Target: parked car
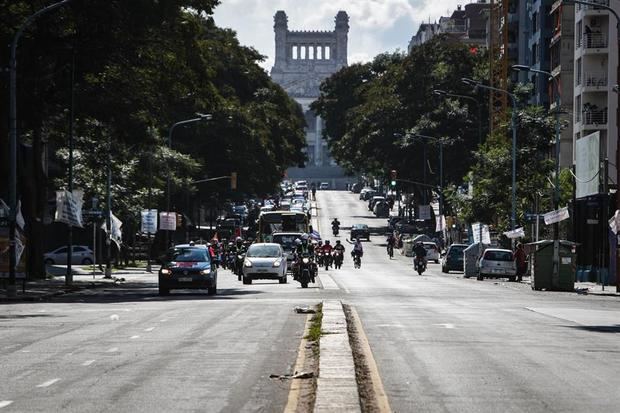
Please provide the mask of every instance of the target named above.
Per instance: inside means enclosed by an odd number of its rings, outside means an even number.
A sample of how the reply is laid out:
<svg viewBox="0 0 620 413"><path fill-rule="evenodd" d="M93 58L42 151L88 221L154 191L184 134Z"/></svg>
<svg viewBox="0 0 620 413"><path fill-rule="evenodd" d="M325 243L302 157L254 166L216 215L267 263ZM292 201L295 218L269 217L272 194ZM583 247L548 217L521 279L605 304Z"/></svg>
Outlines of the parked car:
<svg viewBox="0 0 620 413"><path fill-rule="evenodd" d="M159 295L167 295L171 289L207 289L209 295L213 295L217 293L217 268L211 260L208 250L205 245L191 246L179 245L169 250L167 255L158 273Z"/></svg>
<svg viewBox="0 0 620 413"><path fill-rule="evenodd" d="M371 212L372 211L374 210L374 206L379 202L385 201L385 197L384 197L380 195L373 195L369 200L368 204L368 208Z"/></svg>
<svg viewBox="0 0 620 413"><path fill-rule="evenodd" d="M448 247L448 249L446 253L442 260L442 272L447 273L452 270L464 271L464 250L469 246L465 244L453 244Z"/></svg>
<svg viewBox="0 0 620 413"><path fill-rule="evenodd" d="M321 190L328 190L330 187L329 183L325 182L321 182L323 183L320 183L319 188Z"/></svg>
<svg viewBox="0 0 620 413"><path fill-rule="evenodd" d="M364 188L360 193L360 199L364 201L367 201L371 199L376 193L378 192L373 189L369 188Z"/></svg>
<svg viewBox="0 0 620 413"><path fill-rule="evenodd" d="M512 251L507 249L499 249L488 248L484 252L479 262L479 271L478 280L482 280L485 278L508 278L510 282L516 280L516 264L514 260Z"/></svg>
<svg viewBox="0 0 620 413"><path fill-rule="evenodd" d="M374 215L377 217L381 218L385 218L389 217L390 212L390 208L387 202L383 201L378 201L380 202L375 203L373 210Z"/></svg>
<svg viewBox="0 0 620 413"><path fill-rule="evenodd" d="M363 185L360 183L355 183L351 185L351 192L356 193L360 193L361 190Z"/></svg>
<svg viewBox="0 0 620 413"><path fill-rule="evenodd" d="M356 238L365 239L369 241L370 241L370 232L369 227L365 224L354 224L353 226L352 224L350 235L352 240L355 240Z"/></svg>
<svg viewBox="0 0 620 413"><path fill-rule="evenodd" d="M427 262L429 261L433 261L438 264L440 260L440 255L439 250L437 246L434 242L422 242L423 246L426 250L427 254L426 256Z"/></svg>
<svg viewBox="0 0 620 413"><path fill-rule="evenodd" d="M74 245L72 248L72 256L71 263L79 265L91 265L94 261L94 255L92 250L88 246L78 245ZM67 260L68 246L60 247L50 252L44 254L44 262L46 265L63 264L67 264Z"/></svg>
<svg viewBox="0 0 620 413"><path fill-rule="evenodd" d="M243 284L251 284L254 279L278 279L280 284L287 283L287 258L280 244L274 243L256 243L249 247L245 257L243 268Z"/></svg>

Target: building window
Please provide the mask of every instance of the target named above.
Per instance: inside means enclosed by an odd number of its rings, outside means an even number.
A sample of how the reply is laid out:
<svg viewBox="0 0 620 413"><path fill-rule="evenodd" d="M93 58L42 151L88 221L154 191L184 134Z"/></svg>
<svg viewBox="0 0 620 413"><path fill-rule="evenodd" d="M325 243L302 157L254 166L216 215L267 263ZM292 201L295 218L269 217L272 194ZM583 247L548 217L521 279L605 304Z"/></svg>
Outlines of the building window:
<svg viewBox="0 0 620 413"><path fill-rule="evenodd" d="M325 46L324 49L324 59L329 60L331 59L331 46Z"/></svg>
<svg viewBox="0 0 620 413"><path fill-rule="evenodd" d="M531 60L533 66L534 65L538 63L538 47L537 43L534 43L532 46L532 56Z"/></svg>
<svg viewBox="0 0 620 413"><path fill-rule="evenodd" d="M576 69L575 84L576 86L581 85L582 71L582 59L578 57L576 65Z"/></svg>
<svg viewBox="0 0 620 413"><path fill-rule="evenodd" d="M292 49L291 53L292 57L293 60L297 60L299 58L298 55L298 48L295 44L293 47L292 45Z"/></svg>
<svg viewBox="0 0 620 413"><path fill-rule="evenodd" d="M575 123L577 123L581 122L581 110L582 112L581 103L581 95L579 95L575 97L574 115Z"/></svg>

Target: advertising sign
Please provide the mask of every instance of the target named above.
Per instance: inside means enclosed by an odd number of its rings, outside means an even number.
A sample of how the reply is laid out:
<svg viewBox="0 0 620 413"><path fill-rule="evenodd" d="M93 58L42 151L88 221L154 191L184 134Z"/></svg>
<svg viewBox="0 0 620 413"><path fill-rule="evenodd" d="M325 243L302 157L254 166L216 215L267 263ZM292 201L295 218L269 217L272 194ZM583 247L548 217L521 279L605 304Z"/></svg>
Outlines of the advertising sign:
<svg viewBox="0 0 620 413"><path fill-rule="evenodd" d="M576 198L581 198L597 194L599 193L600 149L600 133L598 131L579 139L575 143L575 153L576 161L575 165L576 185Z"/></svg>
<svg viewBox="0 0 620 413"><path fill-rule="evenodd" d="M523 227L519 227L521 228L516 228L515 230L504 232L504 234L507 238L512 239L520 238L525 236L525 233Z"/></svg>
<svg viewBox="0 0 620 413"><path fill-rule="evenodd" d="M176 231L177 216L176 212L159 212L159 229L161 230Z"/></svg>
<svg viewBox="0 0 620 413"><path fill-rule="evenodd" d="M155 234L157 231L157 215L158 211L155 209L146 209L141 211L141 232L147 234Z"/></svg>
<svg viewBox="0 0 620 413"><path fill-rule="evenodd" d="M419 219L426 220L430 220L431 218L431 206L429 205L420 205L418 208L418 215Z"/></svg>
<svg viewBox="0 0 620 413"><path fill-rule="evenodd" d="M64 223L70 226L82 227L82 215L83 191L79 190L75 190L71 192L64 190L56 191L56 206L55 221Z"/></svg>
<svg viewBox="0 0 620 413"><path fill-rule="evenodd" d="M472 223L472 232L474 243L479 243L481 242L485 244L489 245L491 244L490 233L488 225L483 224L479 223ZM482 241L480 237L481 237L482 235Z"/></svg>
<svg viewBox="0 0 620 413"><path fill-rule="evenodd" d="M565 207L558 210L552 211L545 214L544 215L544 221L546 225L548 225L563 221L564 220L569 218L569 212L567 207Z"/></svg>

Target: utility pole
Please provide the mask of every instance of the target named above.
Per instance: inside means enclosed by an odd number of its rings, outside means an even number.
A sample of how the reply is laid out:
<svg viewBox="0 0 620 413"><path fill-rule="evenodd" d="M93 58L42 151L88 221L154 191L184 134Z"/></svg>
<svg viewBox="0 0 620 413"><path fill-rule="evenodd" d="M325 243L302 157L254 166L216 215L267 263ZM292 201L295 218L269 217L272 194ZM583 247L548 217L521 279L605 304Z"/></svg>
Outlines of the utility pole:
<svg viewBox="0 0 620 413"><path fill-rule="evenodd" d="M74 122L74 92L75 70L75 48L72 48L71 74L70 91L69 129L68 146L69 151L68 170L68 190L73 196L73 166ZM73 227L70 223L68 226L67 238L67 266L65 278L65 286L71 286L73 281L72 271Z"/></svg>

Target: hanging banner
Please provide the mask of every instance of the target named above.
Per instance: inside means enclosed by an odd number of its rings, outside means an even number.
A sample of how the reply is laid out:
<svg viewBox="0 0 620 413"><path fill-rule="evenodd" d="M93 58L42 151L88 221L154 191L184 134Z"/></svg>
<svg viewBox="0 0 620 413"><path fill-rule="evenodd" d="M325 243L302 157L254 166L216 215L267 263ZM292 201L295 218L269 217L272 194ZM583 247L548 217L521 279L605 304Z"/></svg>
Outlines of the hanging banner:
<svg viewBox="0 0 620 413"><path fill-rule="evenodd" d="M146 209L141 211L141 232L147 234L155 234L157 231L157 217L158 211L155 209Z"/></svg>
<svg viewBox="0 0 620 413"><path fill-rule="evenodd" d="M518 238L525 237L525 233L523 227L521 227L514 230L505 232L503 233L506 237L510 239L514 239Z"/></svg>
<svg viewBox="0 0 620 413"><path fill-rule="evenodd" d="M552 211L545 214L544 215L544 221L546 225L554 224L555 223L560 222L570 217L569 214L568 209L569 208L565 207L558 210Z"/></svg>
<svg viewBox="0 0 620 413"><path fill-rule="evenodd" d="M481 243L489 245L491 244L490 233L488 225L479 223L472 223L472 227L473 243Z"/></svg>
<svg viewBox="0 0 620 413"><path fill-rule="evenodd" d="M176 212L159 212L159 229L161 230L176 231L177 216Z"/></svg>
<svg viewBox="0 0 620 413"><path fill-rule="evenodd" d="M64 223L68 225L82 228L82 217L83 191L79 190L75 190L71 192L64 190L56 191L56 206L55 221Z"/></svg>
<svg viewBox="0 0 620 413"><path fill-rule="evenodd" d="M439 216L438 215L436 222L436 228L435 232L443 232L446 227L446 223L445 216L443 215Z"/></svg>
<svg viewBox="0 0 620 413"><path fill-rule="evenodd" d="M613 233L617 235L620 229L620 210L616 210L614 216L611 217L608 222L610 228Z"/></svg>
<svg viewBox="0 0 620 413"><path fill-rule="evenodd" d="M430 220L431 218L431 206L429 205L420 205L418 208L418 219L425 220Z"/></svg>

